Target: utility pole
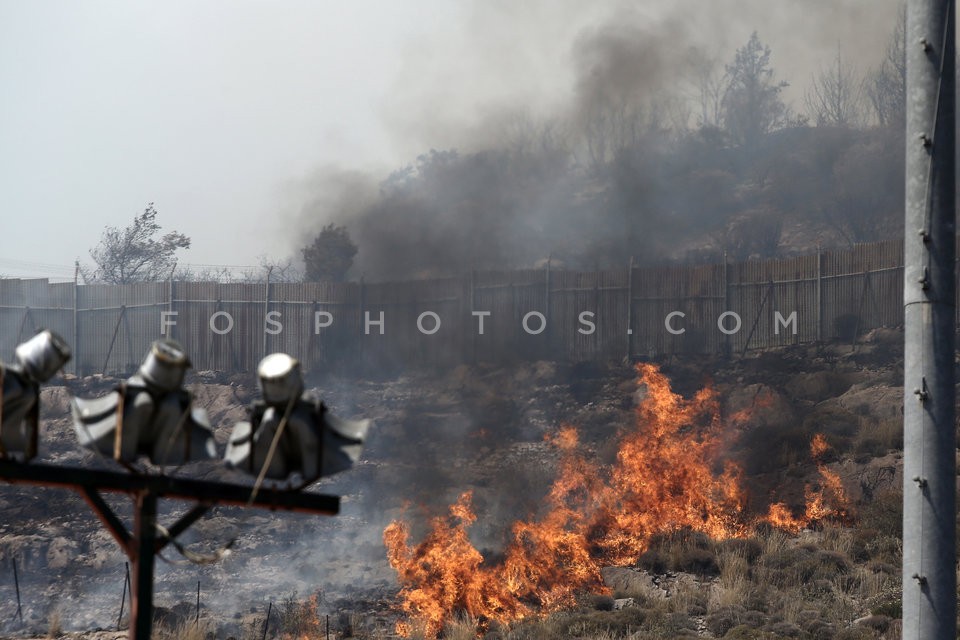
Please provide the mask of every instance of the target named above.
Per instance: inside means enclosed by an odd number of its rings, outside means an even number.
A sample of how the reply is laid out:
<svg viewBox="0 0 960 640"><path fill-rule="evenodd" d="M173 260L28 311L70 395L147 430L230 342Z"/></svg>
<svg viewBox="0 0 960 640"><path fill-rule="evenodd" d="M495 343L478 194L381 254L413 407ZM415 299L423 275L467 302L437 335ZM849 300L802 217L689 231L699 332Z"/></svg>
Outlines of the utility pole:
<svg viewBox="0 0 960 640"><path fill-rule="evenodd" d="M903 640L944 640L956 638L956 443L954 422L955 284L955 3L950 0L909 0L907 8L906 56L907 60L904 307L905 311L903 546Z"/></svg>
<svg viewBox="0 0 960 640"><path fill-rule="evenodd" d="M153 620L153 587L155 555L215 505L230 505L326 515L336 515L339 510L339 497L330 495L266 488L251 497L251 487L230 483L156 475L137 474L124 471L105 470L21 462L0 457L0 480L11 483L68 488L77 491L85 500L128 557L133 572L131 594L130 640L150 640ZM168 527L169 537L157 537L157 514L158 498L169 498L197 502L195 506ZM102 497L102 493L118 493L130 495L134 508L132 532Z"/></svg>

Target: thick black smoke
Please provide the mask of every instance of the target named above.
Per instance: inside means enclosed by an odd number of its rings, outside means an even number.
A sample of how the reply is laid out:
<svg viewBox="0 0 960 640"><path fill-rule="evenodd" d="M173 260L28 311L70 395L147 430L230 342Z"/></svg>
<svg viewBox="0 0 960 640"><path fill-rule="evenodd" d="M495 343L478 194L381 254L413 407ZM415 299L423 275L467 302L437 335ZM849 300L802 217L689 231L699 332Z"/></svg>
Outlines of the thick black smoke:
<svg viewBox="0 0 960 640"><path fill-rule="evenodd" d="M306 245L325 223L345 224L360 249L352 275L379 280L461 274L473 269L533 267L552 257L555 263L581 269L625 264L632 255L640 262L720 258L725 253L736 259L807 251L816 246L872 240L891 232L901 196L896 176L903 160L899 134L867 124L854 128L805 127L801 96L812 80L841 50L860 78L880 65L897 20L897 2L852 1L782 6L731 1L638 6L634 3L602 3L585 7L475 5L464 16L470 27L420 44L402 71L384 113L402 148L416 149L413 162L385 177L336 170L322 173L297 225L296 248ZM727 67L755 29L772 52L770 82L788 82L779 95L786 109L774 130L746 149L717 114Z"/></svg>

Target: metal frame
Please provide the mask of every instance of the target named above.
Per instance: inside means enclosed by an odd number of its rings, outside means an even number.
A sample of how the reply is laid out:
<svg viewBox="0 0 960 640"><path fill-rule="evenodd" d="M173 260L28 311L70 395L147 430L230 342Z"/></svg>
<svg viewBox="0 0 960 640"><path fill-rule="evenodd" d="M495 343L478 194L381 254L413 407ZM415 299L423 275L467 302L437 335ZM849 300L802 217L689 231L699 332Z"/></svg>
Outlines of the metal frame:
<svg viewBox="0 0 960 640"><path fill-rule="evenodd" d="M79 493L115 539L132 564L131 615L129 637L133 640L147 640L151 637L153 612L153 586L155 555L215 505L230 505L336 516L339 511L340 497L330 495L264 488L251 496L251 487L238 484L116 471L21 462L0 457L0 479L9 483L68 488ZM157 537L157 507L159 498L166 498L196 501L196 505L167 528L169 536ZM131 532L103 498L103 492L128 494L133 502L134 514Z"/></svg>

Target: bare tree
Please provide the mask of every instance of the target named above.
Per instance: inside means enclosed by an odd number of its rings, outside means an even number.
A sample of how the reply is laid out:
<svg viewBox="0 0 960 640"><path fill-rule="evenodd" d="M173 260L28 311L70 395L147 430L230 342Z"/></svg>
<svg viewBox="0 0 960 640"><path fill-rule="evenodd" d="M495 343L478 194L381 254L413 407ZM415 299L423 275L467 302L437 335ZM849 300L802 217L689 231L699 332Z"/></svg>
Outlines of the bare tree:
<svg viewBox="0 0 960 640"><path fill-rule="evenodd" d="M906 10L904 6L899 15L897 23L892 33L886 50L886 54L881 66L868 77L866 85L866 92L877 120L881 126L897 126L903 123L905 116L906 94Z"/></svg>
<svg viewBox="0 0 960 640"><path fill-rule="evenodd" d="M699 107L698 126L702 128L720 128L723 120L723 108L724 96L729 85L729 80L723 68L713 59L697 51L692 62L692 81L696 100Z"/></svg>
<svg viewBox="0 0 960 640"><path fill-rule="evenodd" d="M851 67L844 65L839 46L833 66L828 69L821 69L818 75L813 77L811 87L805 92L804 99L808 114L818 126L854 127L861 124L863 116L863 84Z"/></svg>
<svg viewBox="0 0 960 640"><path fill-rule="evenodd" d="M583 129L590 163L594 168L602 166L609 162L622 151L636 146L640 141L646 128L647 114L644 108L633 99L625 96L614 99L603 99L592 105L585 117Z"/></svg>
<svg viewBox="0 0 960 640"><path fill-rule="evenodd" d="M157 212L150 202L143 213L135 217L131 225L122 229L110 226L106 227L97 246L89 251L96 265L96 269L80 268L85 281L118 284L158 281L168 278L176 265L174 254L179 249L189 248L191 240L183 234L173 231L157 238L161 226L156 222Z"/></svg>

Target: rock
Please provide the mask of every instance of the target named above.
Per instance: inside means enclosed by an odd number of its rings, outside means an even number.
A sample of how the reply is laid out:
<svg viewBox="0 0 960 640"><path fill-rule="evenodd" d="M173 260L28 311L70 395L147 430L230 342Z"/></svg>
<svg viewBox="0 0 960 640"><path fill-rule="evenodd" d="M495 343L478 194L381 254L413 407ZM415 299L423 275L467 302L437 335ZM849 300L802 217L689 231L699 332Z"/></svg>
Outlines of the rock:
<svg viewBox="0 0 960 640"><path fill-rule="evenodd" d="M630 598L624 598L614 599L613 608L615 610L619 610L623 609L627 607L631 607L635 606L635 601L632 597Z"/></svg>
<svg viewBox="0 0 960 640"><path fill-rule="evenodd" d="M666 594L654 581L653 577L645 571L631 568L619 567L606 567L601 570L601 575L605 584L612 589L615 593L630 594L661 599L665 598Z"/></svg>

